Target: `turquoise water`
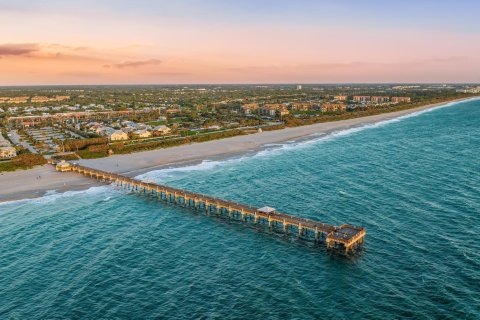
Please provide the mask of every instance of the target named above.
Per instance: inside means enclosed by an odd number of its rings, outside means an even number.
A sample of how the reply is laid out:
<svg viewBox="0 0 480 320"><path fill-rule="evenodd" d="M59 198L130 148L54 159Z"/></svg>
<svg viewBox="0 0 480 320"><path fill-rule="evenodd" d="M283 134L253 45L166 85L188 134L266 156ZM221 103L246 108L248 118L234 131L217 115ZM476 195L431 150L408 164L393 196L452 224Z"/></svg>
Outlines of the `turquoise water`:
<svg viewBox="0 0 480 320"><path fill-rule="evenodd" d="M317 319L325 317L340 319L386 319L397 318L430 319L449 318L480 319L480 101L476 100L453 105L391 121L336 133L327 137L316 137L308 141L275 146L254 155L218 162L206 162L197 166L149 172L143 178L258 206L271 205L284 212L336 224L348 223L366 226L368 234L363 252L358 257L348 258L328 255L323 248L172 206L168 206L142 196L123 193L109 186L0 205L0 318L37 319L85 318L238 319Z"/></svg>

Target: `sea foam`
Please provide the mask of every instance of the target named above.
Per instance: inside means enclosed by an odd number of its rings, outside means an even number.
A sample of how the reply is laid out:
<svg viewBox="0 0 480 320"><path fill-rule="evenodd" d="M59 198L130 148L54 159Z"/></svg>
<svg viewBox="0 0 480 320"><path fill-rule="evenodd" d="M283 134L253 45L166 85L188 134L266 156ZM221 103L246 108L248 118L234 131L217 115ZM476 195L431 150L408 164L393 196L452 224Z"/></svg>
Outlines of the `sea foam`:
<svg viewBox="0 0 480 320"><path fill-rule="evenodd" d="M197 164L185 166L173 167L163 169L153 170L138 176L136 178L154 182L168 181L173 178L182 177L190 172L199 171L205 171L217 169L219 167L223 167L244 161L251 161L257 158L274 157L286 152L290 152L314 146L321 143L349 136L363 131L382 127L399 122L441 109L453 106L462 103L480 99L480 98L472 98L465 100L446 103L438 106L414 112L401 116L376 122L363 124L359 126L326 133L321 132L315 133L300 141L289 141L282 143L275 143L265 144L263 149L252 154L248 154L223 160L205 160Z"/></svg>

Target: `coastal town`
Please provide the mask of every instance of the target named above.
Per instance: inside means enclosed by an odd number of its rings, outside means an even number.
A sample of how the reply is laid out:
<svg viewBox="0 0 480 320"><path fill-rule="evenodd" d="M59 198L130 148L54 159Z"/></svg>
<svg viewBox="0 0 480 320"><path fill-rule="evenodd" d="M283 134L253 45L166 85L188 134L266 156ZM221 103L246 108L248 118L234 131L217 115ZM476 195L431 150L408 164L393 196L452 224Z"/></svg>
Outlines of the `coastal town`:
<svg viewBox="0 0 480 320"><path fill-rule="evenodd" d="M53 319L278 320L319 319L352 320L375 319L480 319L480 18L480 0L399 1L311 0L280 1L158 0L0 0L0 313L0 319Z"/></svg>
<svg viewBox="0 0 480 320"><path fill-rule="evenodd" d="M134 152L248 134L316 123L352 118L410 108L424 104L478 94L480 87L469 85L342 85L319 86L309 85L213 86L93 87L25 88L21 90L5 87L0 90L0 119L2 126L0 138L0 168L7 171L25 167L51 159L73 160L106 157L113 154ZM20 157L33 159L30 155L37 155L34 161L19 166L12 164Z"/></svg>

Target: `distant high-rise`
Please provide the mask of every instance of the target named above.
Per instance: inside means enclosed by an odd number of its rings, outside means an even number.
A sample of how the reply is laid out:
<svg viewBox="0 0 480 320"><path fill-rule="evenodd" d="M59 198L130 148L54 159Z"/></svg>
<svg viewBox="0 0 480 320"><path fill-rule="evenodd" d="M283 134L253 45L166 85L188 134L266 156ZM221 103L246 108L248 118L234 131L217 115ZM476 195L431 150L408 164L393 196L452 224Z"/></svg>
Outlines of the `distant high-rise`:
<svg viewBox="0 0 480 320"><path fill-rule="evenodd" d="M302 90L302 85L297 85L296 88L298 90Z"/></svg>

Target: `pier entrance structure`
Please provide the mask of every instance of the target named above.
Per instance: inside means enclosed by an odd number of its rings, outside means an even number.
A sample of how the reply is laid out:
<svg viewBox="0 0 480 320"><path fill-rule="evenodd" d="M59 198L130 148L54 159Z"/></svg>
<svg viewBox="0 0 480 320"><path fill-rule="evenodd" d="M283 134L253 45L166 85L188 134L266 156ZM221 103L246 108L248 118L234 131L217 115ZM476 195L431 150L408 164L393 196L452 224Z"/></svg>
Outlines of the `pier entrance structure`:
<svg viewBox="0 0 480 320"><path fill-rule="evenodd" d="M258 208L243 204L210 196L154 183L149 183L122 175L98 170L62 161L56 164L56 170L62 172L75 172L102 182L113 183L127 190L152 196L170 203L185 207L225 216L238 221L267 226L273 230L286 233L295 233L300 238L317 242L326 243L327 250L341 251L347 253L354 251L363 244L366 231L364 227L343 224L339 227L292 215L277 212L275 208L267 207Z"/></svg>

